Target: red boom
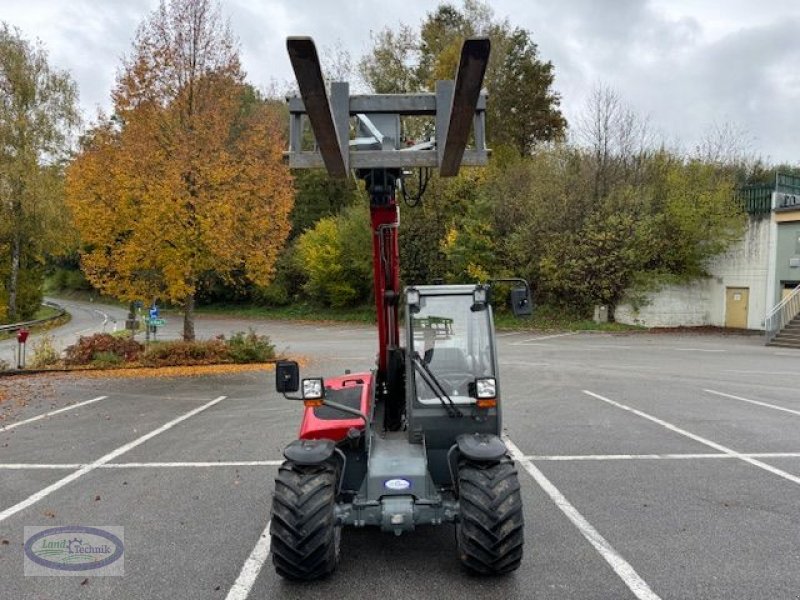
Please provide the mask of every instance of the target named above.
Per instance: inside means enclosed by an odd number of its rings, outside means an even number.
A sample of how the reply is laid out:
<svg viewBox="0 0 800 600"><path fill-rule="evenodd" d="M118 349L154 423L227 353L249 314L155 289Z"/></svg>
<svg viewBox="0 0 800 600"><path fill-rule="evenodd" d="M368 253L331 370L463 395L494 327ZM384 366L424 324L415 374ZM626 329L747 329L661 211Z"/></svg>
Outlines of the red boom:
<svg viewBox="0 0 800 600"><path fill-rule="evenodd" d="M399 346L398 304L399 296L399 282L398 209L393 193L390 202L379 206L372 205L370 210L373 234L373 265L374 287L379 337L378 369L383 378L387 374L389 349Z"/></svg>

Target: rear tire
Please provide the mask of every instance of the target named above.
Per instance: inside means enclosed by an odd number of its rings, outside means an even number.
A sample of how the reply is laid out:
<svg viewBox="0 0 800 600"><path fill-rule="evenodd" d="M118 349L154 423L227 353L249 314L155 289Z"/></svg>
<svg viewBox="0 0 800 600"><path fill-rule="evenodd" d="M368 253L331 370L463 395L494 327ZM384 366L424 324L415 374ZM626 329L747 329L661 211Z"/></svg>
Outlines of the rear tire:
<svg viewBox="0 0 800 600"><path fill-rule="evenodd" d="M473 572L483 575L502 575L516 570L520 565L523 554L524 532L524 521L520 488L514 463L509 458L499 462L482 463L463 460L458 466L460 518L456 526L456 538L459 559L464 567Z"/></svg>
<svg viewBox="0 0 800 600"><path fill-rule="evenodd" d="M279 469L273 496L271 531L271 547L273 563L278 574L290 580L308 581L322 578L333 572L338 564L341 526L337 524L334 513L338 481L336 468L329 463L312 466L300 466L286 460Z"/></svg>

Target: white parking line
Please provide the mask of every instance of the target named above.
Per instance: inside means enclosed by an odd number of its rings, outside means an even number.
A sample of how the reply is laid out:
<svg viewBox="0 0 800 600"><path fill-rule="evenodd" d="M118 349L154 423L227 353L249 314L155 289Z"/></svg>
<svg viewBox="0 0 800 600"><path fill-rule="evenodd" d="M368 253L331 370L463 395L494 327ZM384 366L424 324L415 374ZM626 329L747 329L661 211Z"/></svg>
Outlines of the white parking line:
<svg viewBox="0 0 800 600"><path fill-rule="evenodd" d="M736 456L720 453L627 454L582 455L525 455L526 460L548 462L613 461L623 461L638 460L642 461L661 460L729 459L741 456L753 458L800 458L800 452L766 452L762 453L743 453ZM151 462L108 463L99 466L100 469L195 468L234 467L273 467L282 465L283 460L265 460L261 461ZM73 470L88 466L84 463L0 463L0 470Z"/></svg>
<svg viewBox="0 0 800 600"><path fill-rule="evenodd" d="M727 351L723 349L714 349L692 348L679 348L677 347L672 349L679 351L696 352L722 353Z"/></svg>
<svg viewBox="0 0 800 600"><path fill-rule="evenodd" d="M25 470L29 469L34 470L72 470L81 468L85 465L79 463L73 464L51 464L29 463L7 463L5 464L0 464L0 470Z"/></svg>
<svg viewBox="0 0 800 600"><path fill-rule="evenodd" d="M693 453L677 454L647 454L633 455L621 454L615 455L611 454L607 455L529 455L525 458L534 461L593 461L626 460L678 460L701 459L722 459L739 458L730 454L716 453ZM776 452L772 453L744 453L740 455L755 458L800 458L800 452Z"/></svg>
<svg viewBox="0 0 800 600"><path fill-rule="evenodd" d="M550 366L550 363L542 362L537 362L519 361L512 360L508 361L501 361L501 367L506 366L512 366L535 367L545 367Z"/></svg>
<svg viewBox="0 0 800 600"><path fill-rule="evenodd" d="M598 348L601 349L633 349L633 346L627 345L602 344L601 344L591 344L589 348L594 349Z"/></svg>
<svg viewBox="0 0 800 600"><path fill-rule="evenodd" d="M21 421L4 425L0 425L0 433L8 431L20 426L71 410L97 402L107 398L107 396L100 396L95 398L74 404L43 414Z"/></svg>
<svg viewBox="0 0 800 600"><path fill-rule="evenodd" d="M574 331L572 332L568 332L556 334L542 336L519 341L511 343L512 346L525 345L536 345L532 343L550 339L563 337L576 335L581 332Z"/></svg>
<svg viewBox="0 0 800 600"><path fill-rule="evenodd" d="M226 600L245 600L248 596L262 568L268 557L271 543L270 532L271 521L268 521L266 526L251 553L245 562L236 580L226 596Z"/></svg>
<svg viewBox="0 0 800 600"><path fill-rule="evenodd" d="M219 461L197 462L145 462L111 463L101 465L97 468L104 469L147 468L197 468L220 467L279 466L284 462L281 460L267 460L263 461ZM53 470L78 469L88 465L84 463L56 463L52 464L32 463L0 463L0 470L22 470L26 469L41 470Z"/></svg>
<svg viewBox="0 0 800 600"><path fill-rule="evenodd" d="M777 405L755 400L748 399L746 398L709 389L704 389L705 392L716 395L765 407L789 413L800 416L800 411L791 409Z"/></svg>
<svg viewBox="0 0 800 600"><path fill-rule="evenodd" d="M644 412L625 405L587 390L582 390L585 394L622 409L630 412L695 441L738 459L783 478L796 484L800 485L800 477L796 476L758 460L700 436L687 431L663 420Z"/></svg>
<svg viewBox="0 0 800 600"><path fill-rule="evenodd" d="M279 466L284 462L281 460L268 460L264 461L219 461L197 462L141 462L119 463L107 463L100 468L116 469L123 468L185 468L228 467L251 466Z"/></svg>
<svg viewBox="0 0 800 600"><path fill-rule="evenodd" d="M508 437L503 438L513 457L533 478L557 506L578 529L587 540L606 561L625 584L639 600L660 600L660 598L638 574L633 568L583 516L545 476L521 451Z"/></svg>
<svg viewBox="0 0 800 600"><path fill-rule="evenodd" d="M745 370L727 369L723 369L722 372L734 373L741 374L753 374L774 375L778 375L797 376L798 372L796 371L784 371L762 370Z"/></svg>
<svg viewBox="0 0 800 600"><path fill-rule="evenodd" d="M110 462L125 453L158 435L170 429L174 426L200 413L222 401L227 396L219 396L213 400L174 419L154 430L116 449L93 462L83 466L72 473L30 496L24 500L0 512L0 522L21 511L86 474Z"/></svg>

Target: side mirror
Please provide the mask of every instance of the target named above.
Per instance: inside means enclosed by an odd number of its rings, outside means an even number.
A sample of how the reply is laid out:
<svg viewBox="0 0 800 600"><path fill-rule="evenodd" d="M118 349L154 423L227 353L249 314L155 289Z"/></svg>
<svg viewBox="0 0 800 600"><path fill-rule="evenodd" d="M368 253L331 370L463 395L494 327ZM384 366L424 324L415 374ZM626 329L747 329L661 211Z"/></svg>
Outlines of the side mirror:
<svg viewBox="0 0 800 600"><path fill-rule="evenodd" d="M531 315L533 307L529 289L528 287L517 287L511 289L510 295L512 310L516 317Z"/></svg>
<svg viewBox="0 0 800 600"><path fill-rule="evenodd" d="M298 363L294 361L279 361L276 365L276 391L283 394L297 392L300 384Z"/></svg>

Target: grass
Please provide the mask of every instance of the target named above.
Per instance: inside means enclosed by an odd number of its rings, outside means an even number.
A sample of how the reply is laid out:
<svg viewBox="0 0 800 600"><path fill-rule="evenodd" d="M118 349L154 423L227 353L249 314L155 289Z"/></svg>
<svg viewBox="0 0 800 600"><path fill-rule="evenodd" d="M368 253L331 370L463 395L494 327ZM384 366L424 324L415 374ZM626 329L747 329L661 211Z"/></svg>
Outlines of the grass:
<svg viewBox="0 0 800 600"><path fill-rule="evenodd" d="M38 320L53 317L58 314L59 314L59 310L50 306L42 305L32 318L31 320Z"/></svg>
<svg viewBox="0 0 800 600"><path fill-rule="evenodd" d="M527 330L542 331L588 331L621 332L647 329L643 327L618 323L596 323L591 319L569 313L563 310L548 306L536 306L532 316L522 317L516 317L510 312L495 313L495 325L497 330L504 331L523 331Z"/></svg>
<svg viewBox="0 0 800 600"><path fill-rule="evenodd" d="M51 291L46 291L46 295L50 296L56 299L71 300L87 302L95 302L108 305L121 307L127 309L129 304L120 301L110 297L102 295L96 292L84 290L53 290Z"/></svg>
<svg viewBox="0 0 800 600"><path fill-rule="evenodd" d="M280 307L226 304L216 304L198 308L197 313L206 315L251 318L323 322L345 322L371 324L375 324L375 308L370 306L335 309L306 304L296 304ZM508 312L495 313L495 327L501 331L529 330L538 331L593 331L620 332L645 329L643 327L614 323L595 323L593 320L569 314L562 310L547 306L535 307L533 316L517 318Z"/></svg>
<svg viewBox="0 0 800 600"><path fill-rule="evenodd" d="M371 306L366 306L337 309L299 303L286 306L276 307L257 306L251 305L217 304L199 307L196 312L203 315L284 320L326 322L353 322L371 324L375 323L375 309Z"/></svg>

